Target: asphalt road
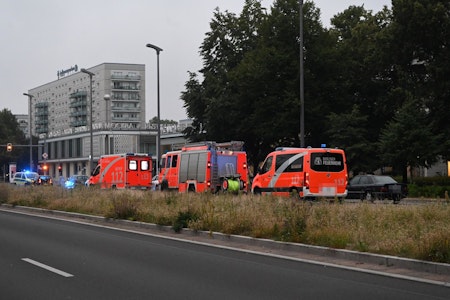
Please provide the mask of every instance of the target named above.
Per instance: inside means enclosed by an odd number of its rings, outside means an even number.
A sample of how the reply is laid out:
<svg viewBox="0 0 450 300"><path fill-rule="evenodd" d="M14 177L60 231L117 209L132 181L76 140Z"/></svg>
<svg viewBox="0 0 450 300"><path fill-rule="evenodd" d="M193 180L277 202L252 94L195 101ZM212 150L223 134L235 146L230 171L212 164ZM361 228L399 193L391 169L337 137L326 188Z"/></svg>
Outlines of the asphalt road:
<svg viewBox="0 0 450 300"><path fill-rule="evenodd" d="M113 229L33 216L0 211L0 299L7 299L365 299L394 299L398 300L431 299L449 299L450 291L448 287L318 265L250 253L240 252Z"/></svg>

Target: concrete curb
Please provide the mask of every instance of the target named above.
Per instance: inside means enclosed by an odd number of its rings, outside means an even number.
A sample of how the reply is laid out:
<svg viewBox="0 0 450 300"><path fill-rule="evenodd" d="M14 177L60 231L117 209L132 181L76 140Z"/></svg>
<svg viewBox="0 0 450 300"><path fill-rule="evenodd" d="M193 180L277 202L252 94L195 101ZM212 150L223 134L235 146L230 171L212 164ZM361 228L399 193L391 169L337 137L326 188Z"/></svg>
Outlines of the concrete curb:
<svg viewBox="0 0 450 300"><path fill-rule="evenodd" d="M222 234L217 232L197 231L186 229L182 229L180 233L180 239L185 235L205 238L211 240L223 241L228 243L245 245L259 247L269 250L280 250L305 254L328 257L334 259L340 259L352 261L359 263L370 264L394 268L395 267L420 272L450 276L450 264L430 262L426 261L383 255L340 249L285 242L280 242L267 239L260 239L244 236ZM55 216L75 218L78 219L124 226L135 228L147 229L162 232L166 232L175 233L171 227L148 223L108 218L77 213L50 210L31 207L17 206L12 206L5 203L0 206L11 210L15 210L27 212L43 213Z"/></svg>

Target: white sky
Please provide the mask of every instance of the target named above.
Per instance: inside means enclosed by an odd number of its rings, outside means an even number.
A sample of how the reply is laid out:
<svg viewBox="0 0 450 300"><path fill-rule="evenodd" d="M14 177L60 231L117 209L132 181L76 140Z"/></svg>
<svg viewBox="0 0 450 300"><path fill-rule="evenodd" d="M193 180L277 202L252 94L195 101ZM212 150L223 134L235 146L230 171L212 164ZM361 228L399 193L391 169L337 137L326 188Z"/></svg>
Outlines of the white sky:
<svg viewBox="0 0 450 300"><path fill-rule="evenodd" d="M77 64L79 68L89 68L106 62L117 63L133 63L146 65L146 121L156 116L156 51L145 47L148 42L164 49L160 54L160 83L161 119L181 120L187 118L180 95L188 78L188 71L197 72L203 65L198 51L206 32L210 31L209 25L215 8L219 7L220 11L241 12L245 0L78 0L74 1L58 0L0 0L0 110L7 108L14 114L28 114L28 98L22 95L29 90L57 79L57 70L67 69ZM314 0L316 7L321 9L323 25L328 27L330 18L352 5L363 5L374 13L380 11L384 5L391 7L390 0ZM263 6L270 8L273 0L262 0Z"/></svg>

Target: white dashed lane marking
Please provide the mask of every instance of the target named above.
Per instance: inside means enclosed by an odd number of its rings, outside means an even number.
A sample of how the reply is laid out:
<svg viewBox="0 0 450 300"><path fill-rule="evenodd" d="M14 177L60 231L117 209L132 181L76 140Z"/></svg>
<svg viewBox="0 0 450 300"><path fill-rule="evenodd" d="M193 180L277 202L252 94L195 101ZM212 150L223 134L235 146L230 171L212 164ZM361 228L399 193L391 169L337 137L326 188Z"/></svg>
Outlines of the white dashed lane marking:
<svg viewBox="0 0 450 300"><path fill-rule="evenodd" d="M29 263L39 267L57 274L64 277L73 277L74 275L68 273L57 269L52 267L36 261L28 258L22 258L22 260Z"/></svg>

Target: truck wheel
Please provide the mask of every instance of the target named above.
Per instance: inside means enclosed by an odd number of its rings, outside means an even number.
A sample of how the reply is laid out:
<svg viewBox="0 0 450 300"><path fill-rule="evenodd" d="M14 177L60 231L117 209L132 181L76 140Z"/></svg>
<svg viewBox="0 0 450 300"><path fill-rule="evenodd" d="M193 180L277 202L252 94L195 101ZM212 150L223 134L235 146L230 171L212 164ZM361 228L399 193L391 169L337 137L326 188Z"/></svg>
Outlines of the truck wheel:
<svg viewBox="0 0 450 300"><path fill-rule="evenodd" d="M228 186L229 184L227 179L225 179L222 181L221 188L223 192L226 192L228 190Z"/></svg>
<svg viewBox="0 0 450 300"><path fill-rule="evenodd" d="M160 186L160 189L161 191L168 190L168 183L167 181L163 181Z"/></svg>

